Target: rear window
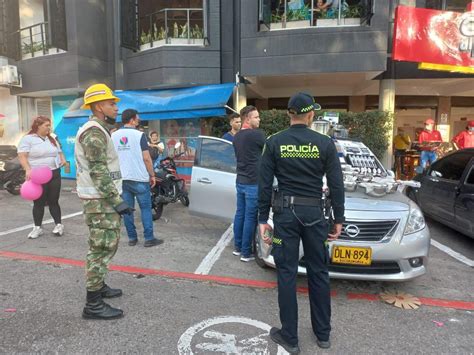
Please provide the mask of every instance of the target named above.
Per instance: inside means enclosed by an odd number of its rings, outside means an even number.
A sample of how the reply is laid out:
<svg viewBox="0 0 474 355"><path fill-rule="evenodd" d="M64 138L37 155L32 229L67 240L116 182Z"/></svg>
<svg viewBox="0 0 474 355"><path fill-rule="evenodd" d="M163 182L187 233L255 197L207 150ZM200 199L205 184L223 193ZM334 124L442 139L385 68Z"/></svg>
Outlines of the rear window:
<svg viewBox="0 0 474 355"><path fill-rule="evenodd" d="M233 145L223 141L208 139L203 139L201 146L201 153L199 162L199 166L205 168L222 171L233 173L236 173L236 160Z"/></svg>

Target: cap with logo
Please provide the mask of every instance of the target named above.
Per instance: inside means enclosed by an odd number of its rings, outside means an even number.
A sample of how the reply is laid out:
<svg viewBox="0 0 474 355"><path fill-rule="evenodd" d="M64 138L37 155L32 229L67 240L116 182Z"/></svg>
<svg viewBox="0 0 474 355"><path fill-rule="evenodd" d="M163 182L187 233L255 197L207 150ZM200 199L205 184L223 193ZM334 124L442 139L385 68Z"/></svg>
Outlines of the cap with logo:
<svg viewBox="0 0 474 355"><path fill-rule="evenodd" d="M474 127L474 120L472 120L468 122L468 127Z"/></svg>
<svg viewBox="0 0 474 355"><path fill-rule="evenodd" d="M303 92L299 92L290 98L288 105L288 112L292 114L302 114L307 113L312 111L321 110L321 106L317 103L315 101L312 95Z"/></svg>
<svg viewBox="0 0 474 355"><path fill-rule="evenodd" d="M429 118L425 120L424 124L426 125L431 124L435 124L435 121L431 118Z"/></svg>

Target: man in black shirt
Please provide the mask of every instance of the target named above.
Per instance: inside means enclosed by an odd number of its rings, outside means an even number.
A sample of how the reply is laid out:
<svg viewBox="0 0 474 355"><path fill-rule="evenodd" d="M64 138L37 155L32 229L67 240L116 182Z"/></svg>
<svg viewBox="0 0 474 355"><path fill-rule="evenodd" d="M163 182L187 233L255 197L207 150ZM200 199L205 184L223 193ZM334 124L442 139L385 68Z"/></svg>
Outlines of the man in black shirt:
<svg viewBox="0 0 474 355"><path fill-rule="evenodd" d="M233 143L237 162L237 177L236 181L237 199L237 207L234 222L234 255L241 256L240 260L244 262L255 260L251 252L253 240L257 223L257 211L258 189L257 177L258 175L258 165L263 147L265 143L265 137L263 132L258 128L260 123L259 113L254 106L246 106L240 112L240 116L242 120L242 128L234 137Z"/></svg>
<svg viewBox="0 0 474 355"><path fill-rule="evenodd" d="M266 141L259 170L259 230L265 242L273 245L272 251L278 274L278 297L282 329L271 328L270 337L292 354L298 353L296 280L299 258L300 237L303 243L308 280L312 327L319 347L329 349L330 322L331 308L328 269L329 257L327 239L334 240L339 237L344 219L344 189L342 172L335 146L330 137L318 133L308 128L314 118L314 110L321 109L310 94L298 93L289 100L288 113L291 119L291 127L271 136ZM326 175L330 193L335 222L334 230L328 235L328 225L323 214L321 198L324 174ZM268 223L274 176L278 181L278 192L274 195L273 210L274 233L272 238L267 234L273 230Z"/></svg>

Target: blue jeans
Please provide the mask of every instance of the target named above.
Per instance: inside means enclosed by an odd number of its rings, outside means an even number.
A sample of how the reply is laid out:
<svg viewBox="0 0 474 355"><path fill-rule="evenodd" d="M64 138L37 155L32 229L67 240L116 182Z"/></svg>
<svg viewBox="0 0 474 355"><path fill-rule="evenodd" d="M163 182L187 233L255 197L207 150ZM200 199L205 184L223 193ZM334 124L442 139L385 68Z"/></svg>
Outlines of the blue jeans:
<svg viewBox="0 0 474 355"><path fill-rule="evenodd" d="M137 199L141 212L141 219L144 229L144 240L150 240L154 239L152 214L151 207L152 209L150 186L149 182L139 182L127 180L123 180L123 187L122 198L130 207L134 208L135 204L135 198ZM129 240L137 240L137 234L134 222L134 214L130 215L124 215L124 223L128 234Z"/></svg>
<svg viewBox="0 0 474 355"><path fill-rule="evenodd" d="M437 159L437 156L435 152L433 151L421 151L420 161L421 163L421 167L424 169L426 169L427 162L429 161L431 166Z"/></svg>
<svg viewBox="0 0 474 355"><path fill-rule="evenodd" d="M237 197L237 207L234 222L234 245L236 250L240 251L243 257L251 256L252 244L256 229L257 223L257 212L258 190L258 185L249 185L237 183L236 185Z"/></svg>

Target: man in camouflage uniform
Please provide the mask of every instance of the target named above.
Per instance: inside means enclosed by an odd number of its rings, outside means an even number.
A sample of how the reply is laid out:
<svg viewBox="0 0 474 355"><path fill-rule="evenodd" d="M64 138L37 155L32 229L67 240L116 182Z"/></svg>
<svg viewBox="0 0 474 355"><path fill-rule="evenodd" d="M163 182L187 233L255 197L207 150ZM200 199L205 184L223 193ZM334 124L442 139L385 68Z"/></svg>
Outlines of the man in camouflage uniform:
<svg viewBox="0 0 474 355"><path fill-rule="evenodd" d="M88 122L81 127L76 135L75 156L77 167L77 189L78 195L83 201L85 221L89 229L89 249L86 261L86 275L87 301L83 311L83 318L92 319L115 319L123 316L123 311L112 307L101 299L106 298L120 297L123 292L119 289L113 289L105 284L104 279L107 273L109 263L117 251L120 235L121 215L128 214L133 210L120 198L122 183L118 158L111 139L109 130L115 123L115 119L118 113L117 103L119 100L105 84L95 84L88 88L84 97L83 109L91 109L93 114Z"/></svg>

